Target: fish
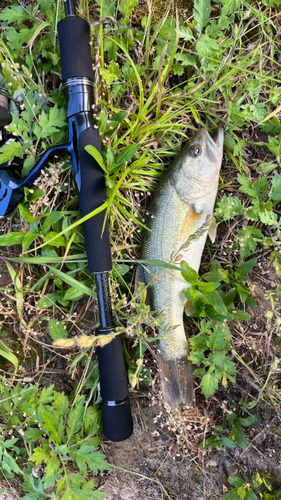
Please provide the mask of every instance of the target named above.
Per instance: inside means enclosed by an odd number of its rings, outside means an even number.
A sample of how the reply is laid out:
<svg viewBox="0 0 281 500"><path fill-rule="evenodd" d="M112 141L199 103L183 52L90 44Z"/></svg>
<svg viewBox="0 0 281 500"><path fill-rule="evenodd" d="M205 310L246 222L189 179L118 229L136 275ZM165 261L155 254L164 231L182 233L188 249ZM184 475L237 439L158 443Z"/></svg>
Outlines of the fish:
<svg viewBox="0 0 281 500"><path fill-rule="evenodd" d="M179 267L182 261L187 262L191 268L198 272L207 236L214 242L216 234L216 224L213 214L213 210L217 194L219 178L223 154L223 129L218 127L211 136L204 127L186 145L168 167L157 187L148 208L142 238L141 260L158 260ZM192 286L183 278L181 272L170 268L156 267L148 262L138 268L137 281L142 281L147 287L147 292L151 310L161 318L158 334L158 344L157 348L160 383L163 399L170 407L177 406L181 403L188 406L193 404L193 367L189 358L189 345L185 331L183 317L184 309L189 316L192 312L192 306L183 293Z"/></svg>

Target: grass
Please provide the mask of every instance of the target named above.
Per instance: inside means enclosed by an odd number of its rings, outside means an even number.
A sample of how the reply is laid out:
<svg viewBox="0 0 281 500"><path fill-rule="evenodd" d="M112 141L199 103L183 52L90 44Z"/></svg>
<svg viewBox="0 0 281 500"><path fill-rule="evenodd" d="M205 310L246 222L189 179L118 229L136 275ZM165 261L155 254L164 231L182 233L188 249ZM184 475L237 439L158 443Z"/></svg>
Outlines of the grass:
<svg viewBox="0 0 281 500"><path fill-rule="evenodd" d="M150 385L155 374L152 358L158 318L154 318L145 302L146 289L139 290L140 300L134 292L134 263L140 256L141 233L149 199L168 163L180 150L183 144L202 126L210 130L217 126L225 127L224 158L215 213L218 224L218 237L214 245L208 244L202 260L202 274L209 272L211 263L215 261L237 281L233 271L252 258L257 258L257 263L249 276L243 275L236 287L235 307L253 315L253 320L229 324L233 340L224 348L233 351L237 377L244 377L246 392L241 392L240 416L248 415L254 400L269 403L280 418L280 388L278 360L280 353L280 222L281 180L280 172L281 141L280 104L280 42L278 36L281 24L278 5L265 1L258 4L226 0L211 5L209 0L196 0L190 13L190 6L166 11L161 19L154 19L154 3L148 2L147 12L139 20L137 0L123 0L119 4L106 0L99 0L97 10L84 1L78 5L79 14L90 20L96 73L96 117L103 145L103 163L108 189L107 212L110 218L110 235L114 268L110 279L115 321L119 331L127 333L124 346L130 384L137 388L142 379ZM92 336L98 317L91 275L88 270L70 159L62 158L48 167L33 189L26 190L25 198L11 220L2 222L0 241L3 262L7 265L12 290L7 299L3 296L2 330L13 331L20 317L21 328L18 333L24 348L35 345L48 350L50 361L56 351L72 379L81 374L87 388L98 396ZM22 6L14 1L0 13L2 27L0 60L2 67L0 86L5 86L14 98L22 96L20 108L11 103L14 121L6 127L7 132L23 138L25 144L15 152L14 146L0 148L0 160L18 158L26 173L49 146L62 143L66 139L65 100L60 80L59 49L55 34L58 20L64 16L62 2L47 0ZM183 411L167 416L181 443ZM195 379L199 412L207 408L200 395L203 372L202 363ZM202 330L201 318L190 321L188 330L195 338ZM73 348L64 354L51 345L63 336L61 346ZM36 369L42 374L49 366L47 361L40 361ZM227 281L219 291L222 297L231 290ZM227 419L223 417L223 433L232 431ZM11 373L16 365L2 364L2 371ZM250 291L257 302L256 312L251 309ZM74 403L82 388L74 384ZM260 299L266 305L259 316ZM252 333L259 329L263 332L260 338ZM267 279L264 290L260 275ZM26 375L18 369L17 377L22 378ZM218 393L223 395L225 390L219 385ZM34 374L35 366L32 360L30 370ZM219 416L213 424L222 424ZM184 450L191 450L185 441ZM266 335L270 328L270 343ZM216 409L216 400L210 400ZM197 441L202 442L202 432Z"/></svg>

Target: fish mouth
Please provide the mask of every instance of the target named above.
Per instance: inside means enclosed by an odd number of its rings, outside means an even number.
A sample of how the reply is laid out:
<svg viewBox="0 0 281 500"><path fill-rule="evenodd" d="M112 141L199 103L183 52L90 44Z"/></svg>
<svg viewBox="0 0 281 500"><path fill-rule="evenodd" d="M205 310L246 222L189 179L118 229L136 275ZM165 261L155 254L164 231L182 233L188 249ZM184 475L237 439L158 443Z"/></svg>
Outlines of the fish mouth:
<svg viewBox="0 0 281 500"><path fill-rule="evenodd" d="M214 130L212 134L211 134L204 128L201 129L198 133L196 137L197 140L203 140L207 141L213 149L218 150L222 149L223 145L224 133L223 128L219 127Z"/></svg>
<svg viewBox="0 0 281 500"><path fill-rule="evenodd" d="M224 134L224 130L220 127L219 127L214 130L214 131L210 136L211 139L215 144L217 148L221 148L223 145Z"/></svg>

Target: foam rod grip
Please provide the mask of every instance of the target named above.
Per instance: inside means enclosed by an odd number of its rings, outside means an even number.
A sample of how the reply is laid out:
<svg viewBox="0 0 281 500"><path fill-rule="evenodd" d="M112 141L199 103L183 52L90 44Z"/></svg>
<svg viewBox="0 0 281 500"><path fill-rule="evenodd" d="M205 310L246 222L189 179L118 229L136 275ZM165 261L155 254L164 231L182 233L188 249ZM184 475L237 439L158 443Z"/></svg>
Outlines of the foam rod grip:
<svg viewBox="0 0 281 500"><path fill-rule="evenodd" d="M90 27L88 22L81 18L74 16L63 18L58 24L58 32L61 57L62 79L63 82L69 78L84 77L94 79L92 65L91 48L89 44L90 40Z"/></svg>
<svg viewBox="0 0 281 500"><path fill-rule="evenodd" d="M92 145L102 154L99 134L97 129L89 127L80 134L78 145L78 149L79 166L81 177L81 187L79 193L79 206L81 217L83 217L101 206L107 199L106 185L103 171L94 158L85 150L85 146ZM91 273L96 273L109 272L112 268L112 264L109 235L108 220L107 220L103 231L106 210L95 215L83 223L83 228L89 269Z"/></svg>
<svg viewBox="0 0 281 500"><path fill-rule="evenodd" d="M105 436L112 441L118 442L123 441L129 438L133 431L133 424L128 393L128 385L121 336L119 335L104 347L98 347L97 351L100 377L100 388L103 401L103 431ZM101 329L96 331L96 335L108 333L108 329L106 332Z"/></svg>

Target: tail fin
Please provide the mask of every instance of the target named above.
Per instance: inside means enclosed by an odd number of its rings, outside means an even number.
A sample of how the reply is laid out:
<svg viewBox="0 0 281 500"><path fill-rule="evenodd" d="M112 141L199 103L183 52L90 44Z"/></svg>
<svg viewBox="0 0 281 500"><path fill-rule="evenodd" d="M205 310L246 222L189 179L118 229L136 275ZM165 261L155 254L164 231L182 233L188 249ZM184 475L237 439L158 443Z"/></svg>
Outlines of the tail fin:
<svg viewBox="0 0 281 500"><path fill-rule="evenodd" d="M160 376L160 381L163 398L165 403L172 407L180 404L191 405L193 400L193 369L191 361L188 360L188 356L181 357L176 359L167 359L159 352L158 357Z"/></svg>

